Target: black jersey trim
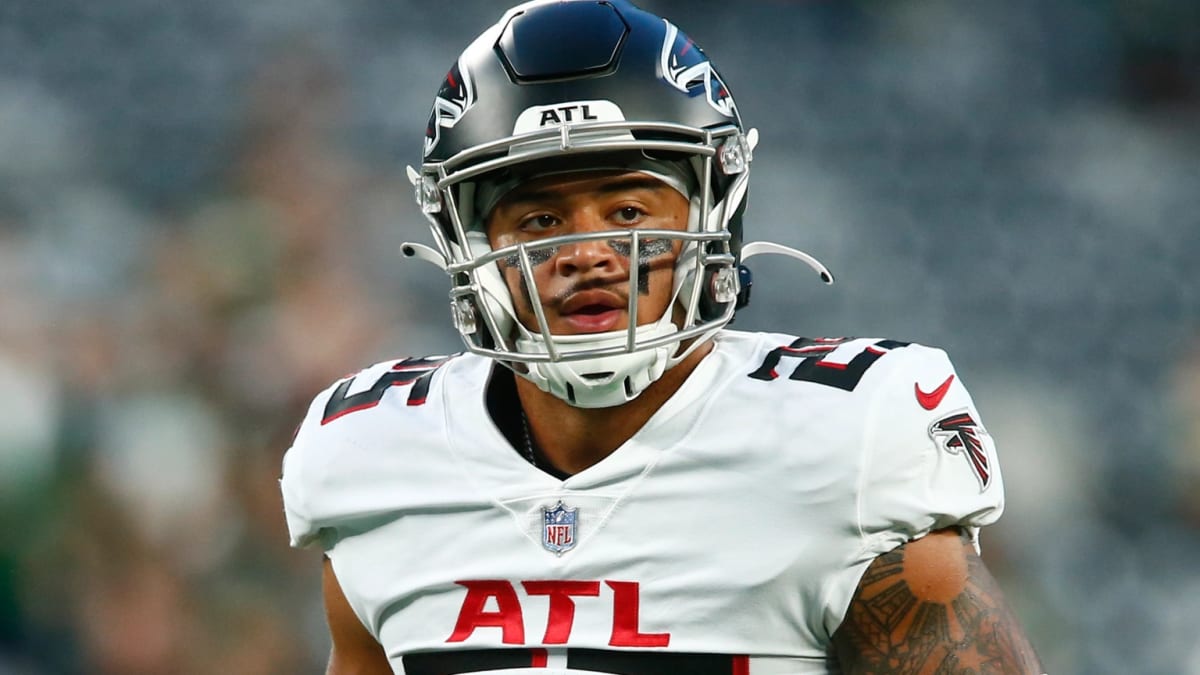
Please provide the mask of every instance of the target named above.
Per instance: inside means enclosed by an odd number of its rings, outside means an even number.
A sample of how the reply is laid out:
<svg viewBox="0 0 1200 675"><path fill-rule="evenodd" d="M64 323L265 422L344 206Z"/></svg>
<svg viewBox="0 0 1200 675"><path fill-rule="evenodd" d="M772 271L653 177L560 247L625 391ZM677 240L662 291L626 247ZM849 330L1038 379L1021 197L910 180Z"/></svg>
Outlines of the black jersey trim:
<svg viewBox="0 0 1200 675"><path fill-rule="evenodd" d="M567 669L591 670L618 675L660 675L671 673L694 675L745 675L747 657L726 654L605 650L599 649L567 649ZM482 670L494 670L544 667L545 649L513 649L502 649L453 650L407 654L401 658L407 675L456 675Z"/></svg>

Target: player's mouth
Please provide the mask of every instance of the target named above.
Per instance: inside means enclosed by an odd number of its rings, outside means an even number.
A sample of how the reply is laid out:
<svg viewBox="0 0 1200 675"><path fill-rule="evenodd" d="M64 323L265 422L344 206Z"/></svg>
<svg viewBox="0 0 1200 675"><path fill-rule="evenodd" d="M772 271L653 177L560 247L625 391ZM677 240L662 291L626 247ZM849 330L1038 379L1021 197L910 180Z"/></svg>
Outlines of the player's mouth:
<svg viewBox="0 0 1200 675"><path fill-rule="evenodd" d="M616 330L623 314L627 309L627 304L618 294L603 290L589 290L570 295L559 308L559 313L565 321L575 332L584 333L602 332Z"/></svg>

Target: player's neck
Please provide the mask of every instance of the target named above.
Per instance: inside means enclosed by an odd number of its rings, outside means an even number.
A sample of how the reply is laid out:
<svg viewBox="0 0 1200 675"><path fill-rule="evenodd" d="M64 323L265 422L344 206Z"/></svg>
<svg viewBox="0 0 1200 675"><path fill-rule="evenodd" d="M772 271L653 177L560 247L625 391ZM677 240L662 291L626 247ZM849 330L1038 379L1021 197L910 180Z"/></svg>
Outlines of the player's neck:
<svg viewBox="0 0 1200 675"><path fill-rule="evenodd" d="M682 385L702 359L712 350L710 341L699 347L676 366L667 370L660 379L651 384L640 396L623 405L606 408L579 408L539 389L534 383L519 377L515 378L519 400L527 416L531 436L540 457L563 473L575 474L603 460L633 436Z"/></svg>

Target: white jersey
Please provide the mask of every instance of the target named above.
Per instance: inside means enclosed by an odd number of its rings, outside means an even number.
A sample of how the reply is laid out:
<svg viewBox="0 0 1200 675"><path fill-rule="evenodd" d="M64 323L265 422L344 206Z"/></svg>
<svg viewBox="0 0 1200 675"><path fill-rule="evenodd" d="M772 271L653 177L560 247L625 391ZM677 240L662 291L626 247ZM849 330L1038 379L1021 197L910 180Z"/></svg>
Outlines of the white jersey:
<svg viewBox="0 0 1200 675"><path fill-rule="evenodd" d="M601 462L562 481L529 464L501 434L486 410L484 392L494 362L473 355L382 363L337 384L316 398L284 462L282 488L292 544L320 543L356 615L383 646L396 673L669 673L748 675L836 673L826 654L862 574L875 557L930 531L957 524L974 530L999 518L1004 494L992 442L946 355L938 349L879 339L808 340L781 335L724 330L687 381L632 438Z"/></svg>

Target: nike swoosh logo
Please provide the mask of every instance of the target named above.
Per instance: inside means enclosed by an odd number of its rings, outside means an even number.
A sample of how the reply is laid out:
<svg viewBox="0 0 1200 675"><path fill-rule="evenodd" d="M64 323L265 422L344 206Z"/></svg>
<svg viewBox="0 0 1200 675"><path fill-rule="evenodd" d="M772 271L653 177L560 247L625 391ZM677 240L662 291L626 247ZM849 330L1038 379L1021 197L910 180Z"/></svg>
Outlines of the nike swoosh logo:
<svg viewBox="0 0 1200 675"><path fill-rule="evenodd" d="M952 373L942 384L932 391L927 393L922 391L918 383L914 383L914 389L917 401L922 408L932 411L941 403L949 389L955 377Z"/></svg>

